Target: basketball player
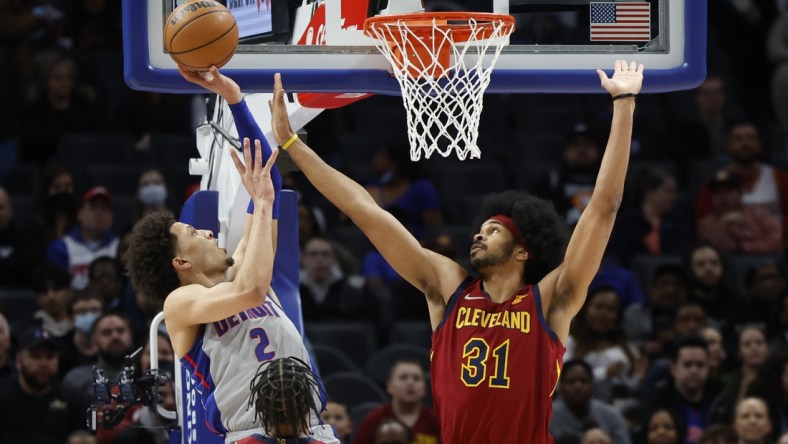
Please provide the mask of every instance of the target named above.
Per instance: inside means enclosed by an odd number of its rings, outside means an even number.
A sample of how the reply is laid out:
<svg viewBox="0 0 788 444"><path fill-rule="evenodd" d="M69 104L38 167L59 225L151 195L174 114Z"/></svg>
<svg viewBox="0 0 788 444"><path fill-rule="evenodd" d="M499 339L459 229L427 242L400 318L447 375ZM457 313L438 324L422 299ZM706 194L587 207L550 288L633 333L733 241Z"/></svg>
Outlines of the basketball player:
<svg viewBox="0 0 788 444"><path fill-rule="evenodd" d="M611 79L602 70L597 71L603 88L612 95L614 110L610 134L592 197L567 244L565 224L550 204L521 192L509 191L487 197L474 225L478 230L470 251L470 264L479 275L474 279L459 263L424 248L392 215L379 207L365 189L324 162L307 145L296 138L288 120L280 75L276 74L272 110L272 127L277 143L288 146L289 155L316 188L361 229L393 268L426 296L433 332L431 377L436 410L441 422L442 442L449 444L471 442L505 442L552 443L548 430L551 413L551 395L558 380L571 320L583 305L587 289L600 264L621 202L629 156L635 99L642 86L643 66L618 60ZM198 83L215 92L211 81Z"/></svg>
<svg viewBox="0 0 788 444"><path fill-rule="evenodd" d="M256 416L272 438L257 434L239 441L238 444L268 443L273 444L325 444L321 441L315 440L309 437L310 430L309 419L311 414L319 414L319 406L315 404L315 396L320 390L318 379L305 362L293 357L288 357L266 362L261 365L251 382L251 395L248 406L255 408Z"/></svg>
<svg viewBox="0 0 788 444"><path fill-rule="evenodd" d="M271 174L278 151L273 151L263 167L264 156L260 141L256 139L254 158L251 152L249 138L244 138L244 163L234 152L231 157L251 198L252 213L247 219L245 234L232 258L219 247L211 233L176 221L167 213L150 213L135 225L127 257L128 270L136 291L163 305L165 317L173 348L184 366L190 368L196 385L201 394L208 427L228 443L265 431L255 421L255 413L246 408L249 397L249 378L262 362L275 358L292 356L309 363L309 357L297 330L285 313L270 286L275 251L273 214L276 193ZM313 433L326 443L339 443L330 427L321 425L318 414L309 418ZM313 401L323 410L324 398L321 390Z"/></svg>

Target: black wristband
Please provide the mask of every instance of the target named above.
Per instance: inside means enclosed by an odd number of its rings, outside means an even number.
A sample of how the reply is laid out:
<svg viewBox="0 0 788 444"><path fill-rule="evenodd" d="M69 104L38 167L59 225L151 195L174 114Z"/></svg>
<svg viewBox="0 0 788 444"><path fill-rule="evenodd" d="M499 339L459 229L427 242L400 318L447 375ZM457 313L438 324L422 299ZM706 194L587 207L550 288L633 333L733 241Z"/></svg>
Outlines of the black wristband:
<svg viewBox="0 0 788 444"><path fill-rule="evenodd" d="M637 97L638 94L634 93L625 93L623 94L622 94L615 96L612 97L612 101L615 101L624 98L633 97Z"/></svg>

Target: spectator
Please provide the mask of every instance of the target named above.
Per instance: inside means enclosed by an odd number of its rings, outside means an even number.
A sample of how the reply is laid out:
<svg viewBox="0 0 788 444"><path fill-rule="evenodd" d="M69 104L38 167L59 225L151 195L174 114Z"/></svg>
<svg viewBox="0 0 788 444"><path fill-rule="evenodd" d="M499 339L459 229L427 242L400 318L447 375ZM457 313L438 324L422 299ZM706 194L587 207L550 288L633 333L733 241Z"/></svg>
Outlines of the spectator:
<svg viewBox="0 0 788 444"><path fill-rule="evenodd" d="M76 224L77 205L75 195L75 187L73 173L67 167L56 165L48 168L44 173L38 188L37 196L35 222L44 246L48 245L53 241L66 235Z"/></svg>
<svg viewBox="0 0 788 444"><path fill-rule="evenodd" d="M587 205L590 198L595 184L601 158L601 150L598 138L584 122L575 125L565 142L560 165L538 177L530 188L533 194L544 199L552 201L559 214L563 216L569 226L574 226Z"/></svg>
<svg viewBox="0 0 788 444"><path fill-rule="evenodd" d="M642 255L681 254L694 238L688 216L675 212L676 192L676 180L667 172L657 167L649 167L638 172L634 181L635 205L621 213L617 220L613 230L608 253L616 257L622 265L629 265L633 257Z"/></svg>
<svg viewBox="0 0 788 444"><path fill-rule="evenodd" d="M741 365L722 377L725 386L723 392L715 402L714 411L715 419L720 422L730 422L733 418L733 411L736 403L746 395L760 368L767 358L769 351L765 332L761 326L750 324L739 327L737 346L737 356Z"/></svg>
<svg viewBox="0 0 788 444"><path fill-rule="evenodd" d="M326 423L332 426L336 432L341 444L349 444L353 441L351 436L353 429L353 424L346 405L342 403L334 401L327 401L325 409L321 414L321 419Z"/></svg>
<svg viewBox="0 0 788 444"><path fill-rule="evenodd" d="M94 322L103 314L103 301L100 295L92 291L83 291L76 293L71 303L71 311L74 321L74 347L77 353L75 364L80 365L87 364L95 361L96 347L89 334Z"/></svg>
<svg viewBox="0 0 788 444"><path fill-rule="evenodd" d="M88 290L93 292L101 297L105 311L111 311L119 308L126 283L123 277L123 273L120 262L115 258L107 256L102 256L93 260L90 264L88 270L88 280L89 278Z"/></svg>
<svg viewBox="0 0 788 444"><path fill-rule="evenodd" d="M679 305L676 310L674 320L674 334L676 338L700 334L700 330L707 324L707 318L705 310L701 304L689 301Z"/></svg>
<svg viewBox="0 0 788 444"><path fill-rule="evenodd" d="M395 418L387 418L378 424L374 432L374 439L373 444L411 444L414 440L412 431L401 421Z"/></svg>
<svg viewBox="0 0 788 444"><path fill-rule="evenodd" d="M728 172L737 174L741 180L742 201L745 206L759 206L770 212L779 219L784 232L788 222L788 173L778 169L761 161L762 149L762 143L759 131L755 124L748 122L739 122L732 125L728 132L727 150L733 160L731 164L725 168ZM714 204L708 182L701 188L695 203L695 220L700 221L707 215L714 213ZM784 242L786 238L784 233L783 238Z"/></svg>
<svg viewBox="0 0 788 444"><path fill-rule="evenodd" d="M781 262L768 262L751 266L745 273L744 279L747 292L747 299L746 306L739 310L734 319L734 324L751 323L759 323L767 326L768 330L775 336L779 327L774 316L780 310L782 303L781 297L786 289L784 266Z"/></svg>
<svg viewBox="0 0 788 444"><path fill-rule="evenodd" d="M392 418L399 420L407 426L412 434L414 441L426 444L436 444L440 441L439 423L438 419L431 409L423 405L423 401L425 394L425 385L424 372L419 363L414 361L400 360L393 365L386 388L391 398L390 402L369 412L361 422L354 440L354 444L366 444L377 443L377 431L384 420Z"/></svg>
<svg viewBox="0 0 788 444"><path fill-rule="evenodd" d="M698 444L738 444L738 436L731 426L724 424L713 424L704 431Z"/></svg>
<svg viewBox="0 0 788 444"><path fill-rule="evenodd" d="M776 67L773 74L771 86L771 94L773 106L783 133L788 133L788 10L782 12L782 16L774 23L771 29L767 44L767 52L769 57Z"/></svg>
<svg viewBox="0 0 788 444"><path fill-rule="evenodd" d="M593 428L585 432L581 440L581 444L613 444L614 442L611 437L608 433L603 430L599 428ZM617 443L618 444L618 441L614 441Z"/></svg>
<svg viewBox="0 0 788 444"><path fill-rule="evenodd" d="M770 254L783 252L783 236L782 227L778 216L761 206L753 205L744 205L739 177L734 173L724 170L717 173L706 185L711 197L714 211L700 218L697 223L697 231L699 239L707 241L716 247L724 254L734 253L755 254Z"/></svg>
<svg viewBox="0 0 788 444"><path fill-rule="evenodd" d="M708 243L699 243L684 256L684 267L689 278L689 285L688 300L700 303L706 313L716 325L723 326L732 318L733 308L733 293L726 284L724 278L725 272L721 255L718 249Z"/></svg>
<svg viewBox="0 0 788 444"><path fill-rule="evenodd" d="M316 236L305 243L301 259L302 265L300 290L303 316L305 320L311 321L328 320L354 320L359 318L368 317L367 313L371 312L368 308L368 303L363 297L361 290L362 281L353 277L348 278L344 275L337 261L333 245L328 239Z"/></svg>
<svg viewBox="0 0 788 444"><path fill-rule="evenodd" d="M35 242L27 232L16 221L10 196L4 188L0 187L0 287L7 286L26 286L30 281L30 272L34 267L38 253L35 247Z"/></svg>
<svg viewBox="0 0 788 444"><path fill-rule="evenodd" d="M782 303L778 309L772 314L775 319L773 323L776 327L777 331L771 336L772 340L770 345L773 350L779 350L784 349L788 350L788 293L784 293L782 299Z"/></svg>
<svg viewBox="0 0 788 444"><path fill-rule="evenodd" d="M725 147L726 131L728 126L734 119L735 115L729 108L727 98L726 83L720 75L710 73L699 87L693 91L692 99L695 105L692 109L692 113L686 121L678 123L675 128L676 138L671 155L679 161L679 165L687 165L693 160L715 159L720 160L729 160Z"/></svg>
<svg viewBox="0 0 788 444"><path fill-rule="evenodd" d="M770 418L769 409L767 404L763 399L752 397L746 397L737 402L735 412L735 416L733 422L733 426L739 438L739 444L766 444L773 442L771 438L773 427Z"/></svg>
<svg viewBox="0 0 788 444"><path fill-rule="evenodd" d="M671 356L671 379L657 384L647 406L653 409L666 409L681 413L683 420L686 424L686 444L697 444L703 431L710 423L710 416L712 403L722 388L709 379L708 368L708 354L707 345L704 339L698 336L690 336L679 340L673 348Z"/></svg>
<svg viewBox="0 0 788 444"><path fill-rule="evenodd" d="M433 184L429 180L421 178L416 163L410 161L407 156L408 150L397 144L386 144L374 154L372 161L372 167L379 178L366 186L367 190L381 207L391 212L398 212L404 225L419 239L423 237L426 227L439 225L443 223L439 195Z"/></svg>
<svg viewBox="0 0 788 444"><path fill-rule="evenodd" d="M708 363L710 378L713 379L720 379L723 371L726 360L726 351L724 345L723 336L720 329L712 325L707 325L700 330L700 335L706 340L708 347L707 347L709 355Z"/></svg>
<svg viewBox="0 0 788 444"><path fill-rule="evenodd" d="M88 432L84 430L79 430L72 433L68 436L66 440L66 444L96 444L96 439L93 435Z"/></svg>
<svg viewBox="0 0 788 444"><path fill-rule="evenodd" d="M35 327L25 331L20 338L19 349L16 359L16 365L19 373L17 377L11 377L0 381L0 442L7 444L61 444L72 431L85 428L85 410L87 404L80 403L77 397L65 387L61 386L57 380L59 362L55 344L48 331Z"/></svg>
<svg viewBox="0 0 788 444"><path fill-rule="evenodd" d="M47 258L51 263L69 271L72 277L71 286L75 289L84 289L89 281L88 272L90 263L95 259L102 256L116 257L119 240L111 230L114 219L114 213L112 196L105 187L93 187L84 194L82 204L78 214L79 224L67 234L51 243L47 251Z"/></svg>
<svg viewBox="0 0 788 444"><path fill-rule="evenodd" d="M73 327L73 320L69 311L72 295L70 284L71 278L65 271L51 264L44 264L34 273L32 289L36 294L36 299L39 309L33 314L33 318L47 331L54 337L61 338L67 337L66 342L71 342L71 335Z"/></svg>
<svg viewBox="0 0 788 444"><path fill-rule="evenodd" d="M628 444L630 441L627 427L621 414L614 408L601 401L591 398L594 390L594 378L593 371L590 365L581 359L573 359L566 362L563 367L558 388L559 397L553 401L553 414L550 424L550 434L556 438L566 435L574 435L580 438L588 424L594 424L610 435L616 444Z"/></svg>
<svg viewBox="0 0 788 444"><path fill-rule="evenodd" d="M139 178L136 199L136 206L134 220L133 222L139 221L145 214L155 211L168 211L167 200L169 195L168 191L168 187L163 174L158 168L150 168L142 172Z"/></svg>
<svg viewBox="0 0 788 444"><path fill-rule="evenodd" d="M623 311L618 296L611 287L598 287L589 293L583 306L572 324L571 333L567 341L564 359L582 359L592 367L598 397L608 400L618 397L627 397L636 384L636 378L634 374L635 362L638 358L637 350L629 343L623 329Z"/></svg>
<svg viewBox="0 0 788 444"><path fill-rule="evenodd" d="M133 344L129 322L122 314L114 313L105 313L95 321L90 332L90 337L97 350L97 361L95 365L104 372L104 376L111 380L115 380L119 372L123 369L124 359L133 349ZM63 385L83 397L87 397L93 380L93 365L83 365L72 369L66 375L63 381Z"/></svg>
<svg viewBox="0 0 788 444"><path fill-rule="evenodd" d="M683 417L668 409L662 408L658 408L647 415L647 419L643 424L639 425L635 437L635 441L639 443L650 444L681 444L685 443L686 433L686 426Z"/></svg>
<svg viewBox="0 0 788 444"><path fill-rule="evenodd" d="M762 399L767 402L771 415L771 421L775 430L783 433L788 432L788 350L784 350L777 352L773 352L760 367L755 378L749 386L748 396L754 396Z"/></svg>
<svg viewBox="0 0 788 444"><path fill-rule="evenodd" d="M624 320L624 329L629 339L637 344L642 344L648 340L653 340L657 332L656 325L659 320L665 318L671 320L670 326L677 307L687 300L687 291L683 269L675 265L667 264L659 267L655 272L647 289L647 300L643 303L633 304L625 311Z"/></svg>
<svg viewBox="0 0 788 444"><path fill-rule="evenodd" d="M1 312L0 314L0 380L1 380L7 377L12 377L16 375L16 366L15 366L10 352L11 342L11 332L10 327L6 318Z"/></svg>
<svg viewBox="0 0 788 444"><path fill-rule="evenodd" d="M91 88L77 83L77 67L72 59L56 54L49 54L45 57L40 57L39 82L28 94L28 98L22 112L22 159L44 166L57 154L58 141L63 133L86 131L101 127L98 121L99 115L95 110L95 93Z"/></svg>

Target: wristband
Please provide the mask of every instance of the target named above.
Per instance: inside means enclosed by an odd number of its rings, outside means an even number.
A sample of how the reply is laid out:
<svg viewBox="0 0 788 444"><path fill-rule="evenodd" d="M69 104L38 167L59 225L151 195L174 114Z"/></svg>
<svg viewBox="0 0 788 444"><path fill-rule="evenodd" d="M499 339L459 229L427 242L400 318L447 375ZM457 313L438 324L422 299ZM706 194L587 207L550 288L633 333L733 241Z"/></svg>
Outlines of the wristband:
<svg viewBox="0 0 788 444"><path fill-rule="evenodd" d="M612 101L615 101L624 98L633 97L637 97L638 94L634 93L625 93L623 94L622 94L615 96L612 97Z"/></svg>
<svg viewBox="0 0 788 444"><path fill-rule="evenodd" d="M288 140L282 145L278 147L282 150L285 151L298 139L298 137L297 133L294 133L289 140Z"/></svg>

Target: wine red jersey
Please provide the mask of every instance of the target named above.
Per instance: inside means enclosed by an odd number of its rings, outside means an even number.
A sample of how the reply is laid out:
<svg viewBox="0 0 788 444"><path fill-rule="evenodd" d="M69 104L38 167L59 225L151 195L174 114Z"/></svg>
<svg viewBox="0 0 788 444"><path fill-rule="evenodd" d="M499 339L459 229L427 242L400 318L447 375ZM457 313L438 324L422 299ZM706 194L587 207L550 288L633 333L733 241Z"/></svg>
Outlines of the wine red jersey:
<svg viewBox="0 0 788 444"><path fill-rule="evenodd" d="M500 304L493 302L483 288L481 279L467 279L449 299L443 319L432 335L431 379L436 413L440 420L442 444L454 444L478 442L495 443L522 443L541 444L554 442L548 431L552 411L551 396L559 378L565 349L543 317L539 289L534 285L525 285L510 299Z"/></svg>

